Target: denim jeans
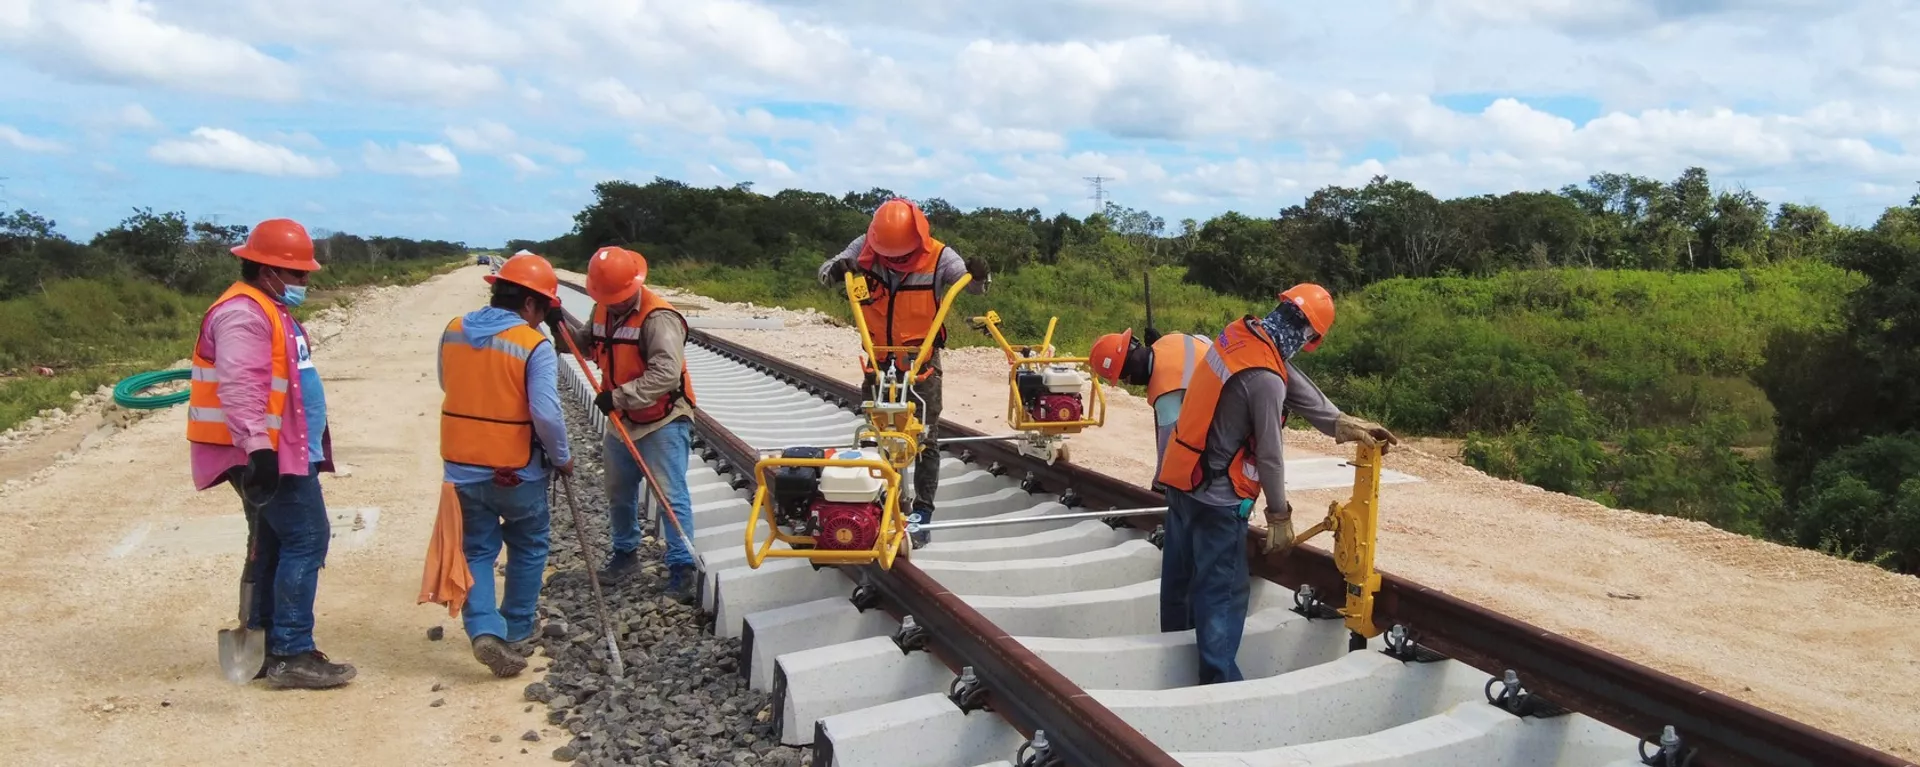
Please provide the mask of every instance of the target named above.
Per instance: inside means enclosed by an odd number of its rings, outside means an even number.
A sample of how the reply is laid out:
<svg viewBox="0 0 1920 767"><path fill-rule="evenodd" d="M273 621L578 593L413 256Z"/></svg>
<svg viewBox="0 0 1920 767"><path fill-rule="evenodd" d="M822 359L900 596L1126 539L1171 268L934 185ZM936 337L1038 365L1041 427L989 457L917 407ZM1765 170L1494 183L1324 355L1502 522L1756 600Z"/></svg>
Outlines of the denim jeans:
<svg viewBox="0 0 1920 767"><path fill-rule="evenodd" d="M663 484L662 489L673 507L673 515L688 538L694 535L691 499L686 479L692 424L691 419L680 418L655 430L638 440L636 445L653 476ZM642 541L638 513L642 482L646 479L616 432L610 431L603 444L603 454L607 477L612 548L617 552L635 552ZM666 543L665 561L669 565L694 565L693 555L670 520L662 519L658 533Z"/></svg>
<svg viewBox="0 0 1920 767"><path fill-rule="evenodd" d="M463 518L463 550L474 581L462 612L463 625L471 640L487 634L515 643L532 636L550 545L549 477L502 488L490 480L456 487ZM504 589L496 603L494 567L503 544L508 552Z"/></svg>
<svg viewBox="0 0 1920 767"><path fill-rule="evenodd" d="M1168 489L1169 510L1165 522L1161 595L1161 621L1163 630L1195 629L1199 663L1199 684L1241 681L1243 677L1236 660L1248 607L1249 597L1246 527L1237 506L1215 506L1199 502L1185 493Z"/></svg>
<svg viewBox="0 0 1920 767"><path fill-rule="evenodd" d="M293 655L315 650L313 635L318 577L328 551L331 531L317 470L311 467L308 475L281 475L275 494L257 509L255 582L249 620L251 627L267 629L267 652L277 656Z"/></svg>

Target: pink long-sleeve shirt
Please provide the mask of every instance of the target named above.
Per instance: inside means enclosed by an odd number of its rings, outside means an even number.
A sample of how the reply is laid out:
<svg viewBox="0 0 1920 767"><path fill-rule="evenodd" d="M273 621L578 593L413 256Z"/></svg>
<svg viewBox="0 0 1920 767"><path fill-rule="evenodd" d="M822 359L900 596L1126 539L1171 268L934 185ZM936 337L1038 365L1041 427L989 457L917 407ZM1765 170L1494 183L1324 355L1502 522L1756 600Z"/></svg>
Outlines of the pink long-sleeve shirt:
<svg viewBox="0 0 1920 767"><path fill-rule="evenodd" d="M289 385L278 445L269 444L265 418L272 377L271 358L271 324L256 302L239 296L215 306L209 314L197 342L202 355L213 360L219 383L218 391L234 446L189 443L193 478L197 489L205 490L221 482L231 468L246 465L250 451L271 448L276 449L281 474L308 475L311 464L317 464L320 471L333 472L330 432L322 434L323 456L310 456L307 422L299 371L292 368L294 351L304 339L304 330L280 304L273 305L286 329L286 347L289 352Z"/></svg>

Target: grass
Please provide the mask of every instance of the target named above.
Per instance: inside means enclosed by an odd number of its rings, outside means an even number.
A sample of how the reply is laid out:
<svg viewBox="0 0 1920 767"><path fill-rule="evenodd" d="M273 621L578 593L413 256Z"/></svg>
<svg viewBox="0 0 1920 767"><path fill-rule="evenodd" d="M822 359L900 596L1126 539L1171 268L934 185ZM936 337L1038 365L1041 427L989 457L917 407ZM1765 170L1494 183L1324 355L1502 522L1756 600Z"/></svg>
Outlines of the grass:
<svg viewBox="0 0 1920 767"><path fill-rule="evenodd" d="M132 374L166 367L189 356L202 314L216 295L187 295L147 281L128 276L48 282L43 292L0 302L0 430L9 429L45 410L70 405L72 391L88 394ZM415 284L466 263L462 262L389 262L328 267L315 275L313 298L294 313L303 319L349 298L351 286ZM49 378L34 372L39 366L56 372Z"/></svg>

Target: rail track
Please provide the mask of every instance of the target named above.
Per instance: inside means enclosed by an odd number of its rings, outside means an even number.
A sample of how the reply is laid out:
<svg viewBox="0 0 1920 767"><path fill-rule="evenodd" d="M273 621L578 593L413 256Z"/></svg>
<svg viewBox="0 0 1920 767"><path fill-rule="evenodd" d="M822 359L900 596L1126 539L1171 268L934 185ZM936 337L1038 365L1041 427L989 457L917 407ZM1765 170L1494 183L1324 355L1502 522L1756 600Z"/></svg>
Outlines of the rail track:
<svg viewBox="0 0 1920 767"><path fill-rule="evenodd" d="M1192 687L1196 663L1192 632L1158 633L1156 518L1090 519L939 530L930 544L884 570L874 566L815 568L804 560L782 559L748 568L743 543L753 482L750 468L761 452L793 445L833 446L851 442L859 396L854 387L695 330L686 352L701 410L687 477L695 506L693 539L702 569L701 601L719 635L742 638L740 668L754 688L772 692L782 743L812 746L815 765L1086 767L1133 765L1546 765L1581 767L1757 765L1915 767L1909 763L1386 573L1376 603L1376 624L1395 628L1372 642L1358 642L1312 595L1339 595L1342 579L1327 554L1303 547L1276 561L1251 558L1255 578L1240 659L1247 682ZM1158 494L1072 465L1047 466L997 442L945 446L938 503L941 522L1160 505ZM565 285L564 305L577 322L592 310L578 286ZM571 365L562 381L577 397L591 398L591 384ZM942 422L942 437L982 436Z"/></svg>

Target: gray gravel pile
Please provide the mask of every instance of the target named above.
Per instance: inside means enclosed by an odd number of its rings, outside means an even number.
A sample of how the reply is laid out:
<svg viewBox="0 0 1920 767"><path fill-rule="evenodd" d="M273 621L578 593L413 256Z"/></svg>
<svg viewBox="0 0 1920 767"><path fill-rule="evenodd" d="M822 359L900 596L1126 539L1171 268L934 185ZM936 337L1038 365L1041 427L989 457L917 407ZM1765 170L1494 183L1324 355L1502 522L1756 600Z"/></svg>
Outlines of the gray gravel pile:
<svg viewBox="0 0 1920 767"><path fill-rule="evenodd" d="M592 559L583 561L564 490L554 499L549 577L542 598L543 629L534 640L551 660L546 679L526 685L525 698L549 705L548 721L562 730L540 745L551 744L553 759L589 765L648 765L661 767L778 766L810 765L811 752L778 745L769 695L749 689L738 668L739 640L714 637L697 606L683 606L665 596L666 575L660 539L649 535L642 546L643 571L618 584L603 583L624 666L624 675L614 679L586 571L605 562L609 538L600 450L582 409L571 397L562 396L576 447L573 493L585 520Z"/></svg>

